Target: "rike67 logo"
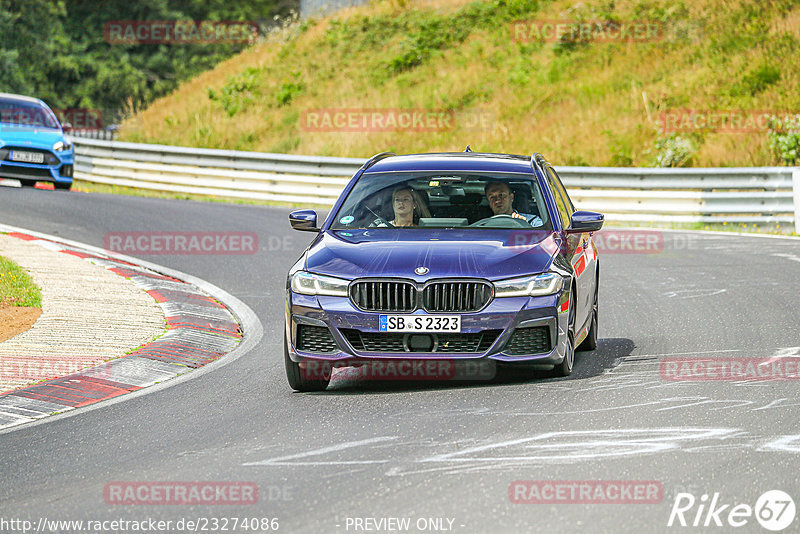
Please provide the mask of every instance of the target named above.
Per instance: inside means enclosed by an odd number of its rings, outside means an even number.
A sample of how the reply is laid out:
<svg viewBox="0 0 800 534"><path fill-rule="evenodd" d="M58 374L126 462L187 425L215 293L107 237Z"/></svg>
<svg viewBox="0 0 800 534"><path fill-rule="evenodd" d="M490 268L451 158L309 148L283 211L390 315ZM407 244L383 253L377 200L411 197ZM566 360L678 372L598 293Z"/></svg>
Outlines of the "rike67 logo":
<svg viewBox="0 0 800 534"><path fill-rule="evenodd" d="M736 504L724 501L716 491L711 497L704 493L698 500L692 493L677 493L668 519L667 526L720 527L725 527L726 531L730 529L745 526L752 520L753 516L763 528L775 532L784 530L794 522L796 511L795 504L791 496L780 490L771 490L762 494L757 500L754 507L745 503Z"/></svg>

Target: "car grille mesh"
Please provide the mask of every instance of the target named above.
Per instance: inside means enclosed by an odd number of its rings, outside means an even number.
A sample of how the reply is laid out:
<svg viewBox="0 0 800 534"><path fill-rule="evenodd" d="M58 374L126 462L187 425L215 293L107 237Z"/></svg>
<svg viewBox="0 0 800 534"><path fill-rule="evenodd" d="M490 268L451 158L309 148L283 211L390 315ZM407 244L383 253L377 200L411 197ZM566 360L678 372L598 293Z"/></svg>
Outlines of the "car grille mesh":
<svg viewBox="0 0 800 534"><path fill-rule="evenodd" d="M478 333L442 334L413 334L417 335L427 335L438 341L433 349L424 352L437 353L474 353L479 354L487 351L498 337L501 330L486 330ZM364 332L353 329L340 329L343 335L356 351L363 352L409 353L418 352L406 347L408 334L400 333Z"/></svg>
<svg viewBox="0 0 800 534"><path fill-rule="evenodd" d="M432 283L426 286L423 292L423 307L430 312L473 312L482 309L489 301L493 294L493 288L486 282L450 282L444 281Z"/></svg>
<svg viewBox="0 0 800 534"><path fill-rule="evenodd" d="M493 296L493 286L486 281L440 281L429 283L420 292L412 282L387 280L366 280L356 282L350 286L350 298L354 305L363 311L384 312L412 312L420 306L428 312L476 312L486 306Z"/></svg>
<svg viewBox="0 0 800 534"><path fill-rule="evenodd" d="M412 283L399 281L365 281L352 284L350 291L351 301L359 308L366 311L409 312L416 309L416 288Z"/></svg>
<svg viewBox="0 0 800 534"><path fill-rule="evenodd" d="M328 328L326 327L307 325L302 324L297 326L297 349L308 352L317 353L330 353L337 352L338 348Z"/></svg>
<svg viewBox="0 0 800 534"><path fill-rule="evenodd" d="M547 353L551 351L550 334L550 329L546 326L518 328L514 332L504 351L510 355L525 355Z"/></svg>

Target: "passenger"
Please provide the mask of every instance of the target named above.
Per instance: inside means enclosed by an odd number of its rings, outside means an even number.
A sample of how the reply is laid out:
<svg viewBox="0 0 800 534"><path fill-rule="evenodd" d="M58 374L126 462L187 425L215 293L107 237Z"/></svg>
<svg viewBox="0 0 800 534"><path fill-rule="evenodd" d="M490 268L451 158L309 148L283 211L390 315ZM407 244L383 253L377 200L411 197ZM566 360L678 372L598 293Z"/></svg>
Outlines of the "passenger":
<svg viewBox="0 0 800 534"><path fill-rule="evenodd" d="M431 217L430 213L425 204L421 199L418 193L408 186L403 186L395 189L392 194L392 204L395 218L388 223L394 227L407 227L416 226L419 222L419 217ZM377 226L385 226L382 224L377 224Z"/></svg>
<svg viewBox="0 0 800 534"><path fill-rule="evenodd" d="M504 182L495 181L487 183L485 187L485 194L491 209L495 216L500 215L508 215L514 218L523 219L534 227L540 226L544 223L538 215L519 213L513 208L514 194L509 185Z"/></svg>

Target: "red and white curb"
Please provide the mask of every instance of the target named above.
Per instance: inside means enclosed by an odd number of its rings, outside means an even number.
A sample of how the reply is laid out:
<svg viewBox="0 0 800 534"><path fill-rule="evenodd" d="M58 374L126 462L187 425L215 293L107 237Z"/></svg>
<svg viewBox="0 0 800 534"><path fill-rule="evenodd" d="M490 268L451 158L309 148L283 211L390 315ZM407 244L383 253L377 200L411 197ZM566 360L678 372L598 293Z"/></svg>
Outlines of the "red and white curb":
<svg viewBox="0 0 800 534"><path fill-rule="evenodd" d="M125 277L152 296L164 311L167 331L163 336L127 355L67 376L55 378L19 389L0 394L0 430L94 404L141 390L210 364L229 354L236 353L238 358L258 342L263 334L263 328L253 312L239 300L213 285L186 274L90 246L0 224L0 229L9 235L50 249L77 256Z"/></svg>

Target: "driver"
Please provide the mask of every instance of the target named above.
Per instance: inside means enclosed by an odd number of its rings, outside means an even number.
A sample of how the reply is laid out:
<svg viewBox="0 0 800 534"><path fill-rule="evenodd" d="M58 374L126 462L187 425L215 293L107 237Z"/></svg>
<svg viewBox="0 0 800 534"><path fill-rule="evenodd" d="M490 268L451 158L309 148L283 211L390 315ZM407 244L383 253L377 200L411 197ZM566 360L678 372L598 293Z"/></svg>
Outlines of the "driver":
<svg viewBox="0 0 800 534"><path fill-rule="evenodd" d="M513 207L514 194L509 185L504 182L495 181L487 184L485 188L485 192L489 205L495 216L502 215L508 215L514 218L524 219L534 227L541 226L543 223L540 217L536 215L521 213L517 212Z"/></svg>

